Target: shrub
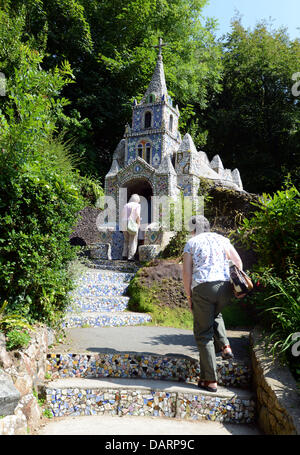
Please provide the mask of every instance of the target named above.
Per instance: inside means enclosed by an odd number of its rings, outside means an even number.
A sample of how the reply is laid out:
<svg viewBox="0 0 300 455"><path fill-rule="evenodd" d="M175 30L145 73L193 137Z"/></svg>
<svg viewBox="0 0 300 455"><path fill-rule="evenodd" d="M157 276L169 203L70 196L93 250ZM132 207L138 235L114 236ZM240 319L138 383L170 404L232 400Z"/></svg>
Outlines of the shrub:
<svg viewBox="0 0 300 455"><path fill-rule="evenodd" d="M89 205L95 206L99 197L104 196L104 192L99 181L93 177L81 176L79 180L80 188L81 195L88 201Z"/></svg>
<svg viewBox="0 0 300 455"><path fill-rule="evenodd" d="M67 292L73 287L66 266L76 256L76 251L69 243L69 236L77 218L78 211L85 205L80 192L79 176L70 157L67 145L56 139L56 121L68 101L58 95L66 83L71 81L72 74L69 65L65 62L60 70L56 68L53 72L47 72L41 69L42 57L38 52L15 40L19 47L18 63L12 73L7 75L7 95L4 100L0 100L0 141L1 145L0 162L1 185L0 190L0 301L8 300L7 313L17 313L31 321L39 321L52 325L59 321L69 301Z"/></svg>
<svg viewBox="0 0 300 455"><path fill-rule="evenodd" d="M6 340L7 338L6 344L7 350L11 350L23 348L28 346L29 343L31 338L28 332L23 330L17 329L13 329L6 334Z"/></svg>
<svg viewBox="0 0 300 455"><path fill-rule="evenodd" d="M284 189L278 191L272 196L264 193L259 203L252 204L260 209L253 213L252 219L244 219L241 226L238 230L239 238L245 246L257 252L259 257L259 265L262 267L273 268L274 274L280 277L288 276L289 270L289 262L296 263L299 259L300 218L300 194L297 189L291 182L287 181Z"/></svg>
<svg viewBox="0 0 300 455"><path fill-rule="evenodd" d="M170 241L163 251L160 253L160 257L165 258L180 257L183 253L184 247L187 241L187 238L189 234L189 232L183 227L182 231L178 231Z"/></svg>
<svg viewBox="0 0 300 455"><path fill-rule="evenodd" d="M283 189L276 192L273 196L264 195L257 206L259 210L255 212L250 220L244 219L241 227L238 232L241 242L249 248L253 248L258 254L258 264L253 268L252 275L255 282L259 284L258 291L252 294L251 298L246 299L260 311L260 322L267 330L266 340L268 341L268 351L294 366L296 360L291 357L291 347L294 342L293 334L300 331L300 313L299 256L299 222L300 204L299 191L287 178ZM297 367L293 370L297 372Z"/></svg>

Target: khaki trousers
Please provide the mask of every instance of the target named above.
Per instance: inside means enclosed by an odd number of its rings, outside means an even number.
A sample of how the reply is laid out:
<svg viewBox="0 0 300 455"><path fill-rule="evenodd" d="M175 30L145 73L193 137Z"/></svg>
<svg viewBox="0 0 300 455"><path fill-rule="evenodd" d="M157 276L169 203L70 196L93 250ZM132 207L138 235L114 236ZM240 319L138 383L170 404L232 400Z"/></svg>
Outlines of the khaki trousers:
<svg viewBox="0 0 300 455"><path fill-rule="evenodd" d="M219 352L223 346L229 344L221 311L230 301L233 296L232 286L230 282L219 281L202 283L193 288L192 293L192 305L194 320L194 325L193 329L196 342L199 351L200 363L200 379L212 382L217 382L216 363L216 352Z"/></svg>
<svg viewBox="0 0 300 455"><path fill-rule="evenodd" d="M127 257L129 259L133 259L134 256L137 250L138 238L138 233L137 233L133 235L130 234L126 231L123 232L124 236L124 241L122 255L123 257Z"/></svg>

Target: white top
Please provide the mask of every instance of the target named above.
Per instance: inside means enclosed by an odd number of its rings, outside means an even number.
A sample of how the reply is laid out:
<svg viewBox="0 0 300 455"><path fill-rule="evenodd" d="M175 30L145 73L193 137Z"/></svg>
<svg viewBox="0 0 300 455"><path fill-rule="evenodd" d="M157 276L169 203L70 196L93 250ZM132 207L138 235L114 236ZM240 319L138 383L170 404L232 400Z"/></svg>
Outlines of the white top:
<svg viewBox="0 0 300 455"><path fill-rule="evenodd" d="M129 218L131 218L135 223L137 219L137 218L141 216L141 206L139 203L135 202L127 202L129 203L125 204L123 208L121 213L120 224L120 230L124 231L127 230L127 223Z"/></svg>
<svg viewBox="0 0 300 455"><path fill-rule="evenodd" d="M193 271L191 288L192 288L201 283L215 281L230 281L229 266L225 250L229 248L230 244L230 240L220 235L215 233L208 232L202 233L191 238L185 245L184 252L191 254L193 261Z"/></svg>

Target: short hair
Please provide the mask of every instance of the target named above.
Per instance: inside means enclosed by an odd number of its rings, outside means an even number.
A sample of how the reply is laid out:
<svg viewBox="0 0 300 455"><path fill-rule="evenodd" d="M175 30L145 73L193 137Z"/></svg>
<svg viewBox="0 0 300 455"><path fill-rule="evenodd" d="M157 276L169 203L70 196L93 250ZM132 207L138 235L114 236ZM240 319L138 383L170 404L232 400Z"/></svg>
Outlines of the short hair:
<svg viewBox="0 0 300 455"><path fill-rule="evenodd" d="M129 202L133 202L140 203L140 198L138 194L133 194L130 198Z"/></svg>
<svg viewBox="0 0 300 455"><path fill-rule="evenodd" d="M189 231L192 232L196 231L196 234L199 234L205 232L210 232L210 224L208 220L202 215L196 215L191 217L188 224L189 224Z"/></svg>

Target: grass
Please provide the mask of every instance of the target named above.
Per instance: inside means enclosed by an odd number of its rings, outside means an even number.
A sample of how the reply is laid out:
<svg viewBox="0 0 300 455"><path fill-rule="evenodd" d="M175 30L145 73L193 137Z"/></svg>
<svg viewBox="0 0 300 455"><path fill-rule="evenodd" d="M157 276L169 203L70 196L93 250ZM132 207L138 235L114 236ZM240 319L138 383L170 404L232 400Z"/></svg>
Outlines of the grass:
<svg viewBox="0 0 300 455"><path fill-rule="evenodd" d="M53 417L53 415L50 409L45 409L43 412L43 416L49 419L52 419Z"/></svg>
<svg viewBox="0 0 300 455"><path fill-rule="evenodd" d="M156 305L153 305L153 309L150 312L152 319L152 321L146 325L154 326L158 326L178 328L192 330L193 326L193 316L189 310L184 310L177 308L160 307Z"/></svg>
<svg viewBox="0 0 300 455"><path fill-rule="evenodd" d="M130 299L128 306L128 310L151 314L152 321L146 325L180 328L190 330L193 328L193 315L188 309L176 308L171 308L167 306L158 305L159 299L159 288L157 285L153 285L151 289L141 286L137 277L136 277L129 283L128 292ZM224 309L222 313L224 320L226 329L251 327L254 325L253 321L239 302L234 301Z"/></svg>

